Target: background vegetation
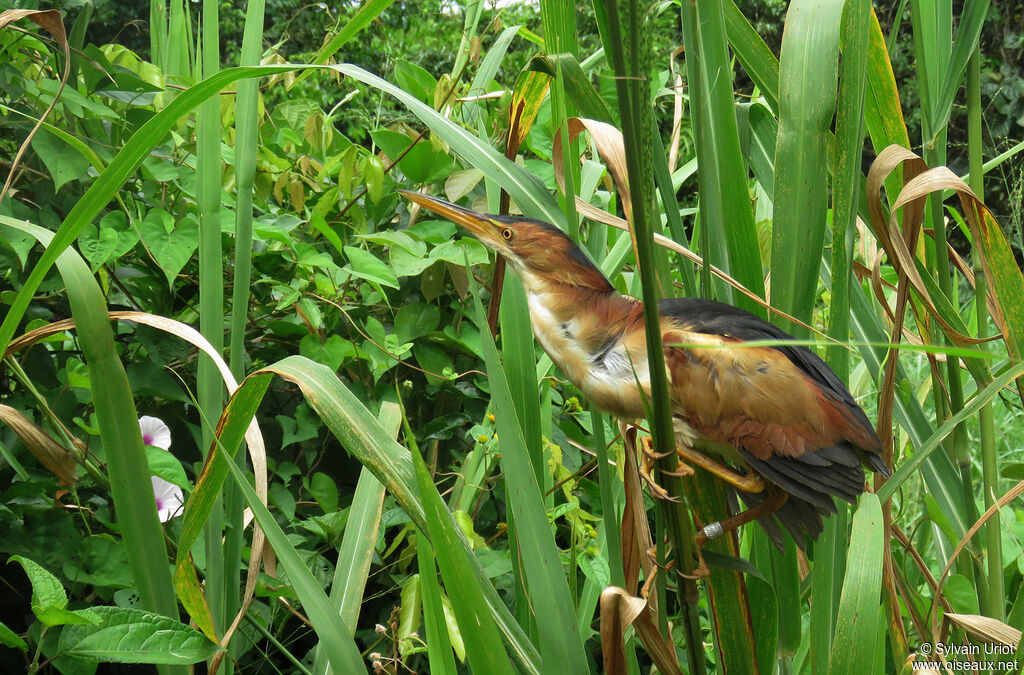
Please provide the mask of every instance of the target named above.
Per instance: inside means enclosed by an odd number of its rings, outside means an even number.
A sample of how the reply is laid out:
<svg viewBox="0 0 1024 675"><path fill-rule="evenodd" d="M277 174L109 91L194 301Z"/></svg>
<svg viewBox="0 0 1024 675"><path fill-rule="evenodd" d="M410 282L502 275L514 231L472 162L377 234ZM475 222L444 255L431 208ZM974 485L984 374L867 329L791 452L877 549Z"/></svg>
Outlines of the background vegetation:
<svg viewBox="0 0 1024 675"><path fill-rule="evenodd" d="M1018 645L1024 618L1021 391L1024 290L1019 268L1024 240L1024 3L901 3L871 8L867 2L636 3L464 5L371 0L362 5L83 2L15 8L61 12L17 14L0 0L0 297L4 354L0 396L0 551L3 555L0 638L4 661L35 672L92 673L118 663L155 663L168 672L202 661L230 672L555 672L755 672L808 673L907 672L923 644L1007 644L1001 660L1023 664ZM715 296L768 316L764 307L705 270L708 261L803 324L772 316L822 353L875 421L898 471L855 509L843 507L808 553L778 552L754 526L708 554L714 574L699 586L635 562L653 541L685 542L690 510L706 521L724 508L724 494L703 475L687 485L682 534L666 530L675 510L633 491L629 449L612 420L594 412L533 343L515 278L504 281L495 350L484 306L493 296L493 260L481 245L400 200L398 188L416 189L496 213L506 192L516 210L554 222L578 238L622 293ZM891 207L923 164L890 152L892 175L873 162L891 142L916 152L933 171L906 188L907 207ZM185 513L157 513L153 475L183 490ZM621 138L588 131L565 143L578 118L598 119L623 130ZM639 243L607 224L629 204ZM143 415L164 421L169 437L139 436ZM630 190L606 149L625 147ZM654 538L631 531L649 512ZM647 248L657 232L683 246ZM564 167L570 200L556 185L556 163ZM966 197L962 175L989 210ZM637 584L655 577L646 605ZM675 569L693 568L679 545Z"/></svg>

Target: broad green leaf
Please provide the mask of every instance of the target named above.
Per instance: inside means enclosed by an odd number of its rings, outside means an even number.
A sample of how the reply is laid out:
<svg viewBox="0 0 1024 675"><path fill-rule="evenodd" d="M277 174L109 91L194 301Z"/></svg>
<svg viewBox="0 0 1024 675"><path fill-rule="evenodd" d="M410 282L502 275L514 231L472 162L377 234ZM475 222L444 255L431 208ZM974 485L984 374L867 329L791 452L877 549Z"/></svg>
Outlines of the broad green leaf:
<svg viewBox="0 0 1024 675"><path fill-rule="evenodd" d="M187 215L176 223L172 215L160 208L152 208L140 222L139 227L142 242L151 253L166 275L169 286L173 286L178 273L188 263L199 244L199 226L193 217Z"/></svg>
<svg viewBox="0 0 1024 675"><path fill-rule="evenodd" d="M47 627L66 625L98 623L99 619L91 610L67 611L67 596L59 581L44 568L33 561L20 555L12 555L8 561L19 562L28 576L33 588L31 607L34 614Z"/></svg>
<svg viewBox="0 0 1024 675"><path fill-rule="evenodd" d="M22 650L23 651L27 651L28 647L27 643L17 634L13 631L4 623L0 621L0 644L9 647Z"/></svg>
<svg viewBox="0 0 1024 675"><path fill-rule="evenodd" d="M318 471L313 474L309 481L307 488L310 494L320 506L324 513L332 513L337 511L339 499L338 487L333 478L326 474Z"/></svg>
<svg viewBox="0 0 1024 675"><path fill-rule="evenodd" d="M884 543L881 503L876 495L864 493L854 516L850 542L858 542L849 548L845 579L839 605L839 611L829 667L829 675L862 675L866 658L874 654L882 634L879 608L883 561Z"/></svg>
<svg viewBox="0 0 1024 675"><path fill-rule="evenodd" d="M83 230L78 239L79 249L94 271L109 261L113 256L118 244L118 233L110 228L98 228L90 225Z"/></svg>
<svg viewBox="0 0 1024 675"><path fill-rule="evenodd" d="M147 462L149 469L152 474L184 489L188 489L188 480L180 461L169 451L158 447L147 445L145 449Z"/></svg>
<svg viewBox="0 0 1024 675"><path fill-rule="evenodd" d="M88 159L78 152L72 151L65 142L59 139L44 129L39 129L31 141L31 145L49 172L54 184L54 191L58 192L63 185L72 180L86 178L90 163ZM69 88L66 92L74 91Z"/></svg>
<svg viewBox="0 0 1024 675"><path fill-rule="evenodd" d="M105 606L91 608L100 620L94 625L69 627L64 630L61 637L62 651L67 655L109 662L188 665L210 658L221 649L200 632L180 622L161 615L134 608Z"/></svg>
<svg viewBox="0 0 1024 675"><path fill-rule="evenodd" d="M441 318L441 313L436 305L419 303L410 303L402 306L395 315L394 322L394 331L400 343L411 342L437 329Z"/></svg>
<svg viewBox="0 0 1024 675"><path fill-rule="evenodd" d="M301 338L299 345L299 353L303 356L326 366L335 371L339 370L345 361L357 354L357 348L352 342L336 334L328 336L322 343L317 335L307 334Z"/></svg>
<svg viewBox="0 0 1024 675"><path fill-rule="evenodd" d="M344 246L344 252L350 263L344 268L356 276L381 285L398 289L397 279L386 264L368 252L360 248L352 246Z"/></svg>
<svg viewBox="0 0 1024 675"><path fill-rule="evenodd" d="M394 66L395 76L398 85L404 90L414 95L425 103L431 102L438 81L425 69L407 60L397 60ZM370 132L372 137L374 132Z"/></svg>

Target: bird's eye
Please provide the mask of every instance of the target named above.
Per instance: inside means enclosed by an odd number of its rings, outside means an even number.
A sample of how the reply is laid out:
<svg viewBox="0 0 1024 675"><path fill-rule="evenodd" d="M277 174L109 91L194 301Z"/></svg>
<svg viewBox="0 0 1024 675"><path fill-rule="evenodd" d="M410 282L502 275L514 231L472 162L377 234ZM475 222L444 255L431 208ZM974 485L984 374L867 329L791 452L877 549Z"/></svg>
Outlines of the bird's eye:
<svg viewBox="0 0 1024 675"><path fill-rule="evenodd" d="M507 241L511 241L514 236L514 231L510 228L504 228L502 231L502 237Z"/></svg>

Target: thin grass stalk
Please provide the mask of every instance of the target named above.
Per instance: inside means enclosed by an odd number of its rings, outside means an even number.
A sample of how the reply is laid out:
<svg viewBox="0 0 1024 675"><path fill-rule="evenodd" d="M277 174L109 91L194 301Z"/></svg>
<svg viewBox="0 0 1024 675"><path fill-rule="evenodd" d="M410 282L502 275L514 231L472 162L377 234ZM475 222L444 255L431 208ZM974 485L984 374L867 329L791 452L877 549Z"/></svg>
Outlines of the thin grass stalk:
<svg viewBox="0 0 1024 675"><path fill-rule="evenodd" d="M219 353L224 346L224 291L222 261L220 214L221 198L221 156L220 97L214 96L203 102L199 109L197 123L197 201L199 213L199 310L200 332ZM219 504L211 512L205 531L206 555L206 593L217 631L226 629L231 608L237 607L237 582L230 583L223 544L223 509ZM197 397L202 421L202 448L211 448L214 440L213 424L220 418L223 399L223 386L215 365L209 359L200 359L198 367ZM216 0L203 0L202 38L200 42L201 71L205 78L219 71L218 9ZM234 601L228 601L229 584Z"/></svg>
<svg viewBox="0 0 1024 675"><path fill-rule="evenodd" d="M672 495L682 495L681 479L670 474L677 466L664 354L661 339L658 309L658 282L654 264L651 213L653 202L653 169L650 157L651 145L645 137L653 127L652 110L648 100L647 57L641 37L644 13L638 0L627 0L622 7L614 0L605 0L622 125L631 197L638 266L643 290L643 305L651 388L652 407L650 425L655 448L662 457L658 462L659 481ZM684 637L690 674L700 675L705 672L705 662L697 613L698 589L692 579L678 578ZM661 502L657 507L665 512L667 529L679 570L693 570L697 563L692 527L684 503ZM624 35L622 28L623 19L626 30Z"/></svg>
<svg viewBox="0 0 1024 675"><path fill-rule="evenodd" d="M245 79L238 84L236 98L235 179L237 192L236 199L233 278L232 287L229 363L232 373L239 382L243 379L246 361L245 334L250 296L253 219L253 187L258 151L258 82L254 79ZM241 557L244 541L243 513L244 501L241 492L233 485L225 485L225 518L228 526L225 535L224 555L226 579L239 579L242 566ZM259 65L261 54L265 4L263 0L254 0L248 4L239 65ZM239 607L238 587L226 586L226 617L233 616ZM232 654L236 656L241 653L242 641L236 640L231 643ZM229 675L234 664L229 659L223 662L225 675ZM236 453L235 460L241 467L245 465L245 453Z"/></svg>
<svg viewBox="0 0 1024 675"><path fill-rule="evenodd" d="M701 229L707 231L707 243L724 248L715 250L715 257L704 247L701 251L706 261L723 268L755 294L764 297L764 278L749 192L747 163L742 153L736 117L732 80L732 62L728 50L724 9L721 2L685 0L680 7L687 53L686 66L691 89L691 113L698 124L696 131ZM765 309L745 296L733 293L729 287L720 287L721 298L763 317Z"/></svg>
<svg viewBox="0 0 1024 675"><path fill-rule="evenodd" d="M473 39L476 35L483 5L482 0L469 0L466 4L464 25L462 34L451 74L453 80L459 78L469 58Z"/></svg>
<svg viewBox="0 0 1024 675"><path fill-rule="evenodd" d="M841 342L848 341L850 334L850 295L853 282L852 267L854 237L856 232L857 196L861 190L860 161L864 135L864 107L867 77L869 31L871 14L870 2L850 2L844 7L841 40L842 57L836 116L836 148L833 154L833 212L831 245L832 279L828 329L830 336ZM846 533L846 505L837 505L840 512L825 521L823 532L815 546L809 629L809 648L813 672L824 673L828 666L842 584ZM848 382L850 369L850 351L840 346L831 346L826 351L825 359L842 382Z"/></svg>
<svg viewBox="0 0 1024 675"><path fill-rule="evenodd" d="M968 151L970 171L970 187L979 198L984 197L984 180L982 146L982 110L980 86L980 47L976 47L968 65L967 74ZM986 541L989 584L987 588L987 616L1000 620L1005 618L1005 597L1001 537L1001 522L998 516L986 523ZM984 508L989 509L998 498L998 487L999 468L995 444L993 408L991 403L986 403L979 412ZM977 336L982 339L988 336L987 284L978 247L974 247L975 301L977 316Z"/></svg>
<svg viewBox="0 0 1024 675"><path fill-rule="evenodd" d="M944 165L946 160L946 127L936 128L939 120L948 120L948 115L939 109L938 95L946 83L941 79L947 74L953 42L951 1L933 3L911 0L911 11L921 109L922 152L925 162L932 167ZM954 307L958 306L947 254L947 242L941 193L934 193L928 198L925 216L933 231L931 252L928 260L942 292ZM958 358L950 354L945 365L932 372L932 387L937 425L957 414L964 406L963 388ZM964 427L959 427L943 444L951 460L957 465L960 475L960 491L967 510L967 522L973 522L978 516L973 495L973 484L970 473L971 461ZM962 560L957 567L978 591L979 603L983 602L981 589L987 586L981 566ZM972 541L971 547L977 554L977 548ZM943 395L946 390L949 396L948 402ZM949 342L943 334L943 342Z"/></svg>
<svg viewBox="0 0 1024 675"><path fill-rule="evenodd" d="M568 53L578 60L579 46L575 13L575 5L567 0L541 0L540 9L544 40L544 51L550 55ZM578 155L579 142L575 140L562 144L563 162L566 184L562 207L566 217L569 235L575 240L579 240L579 225L574 196L580 181ZM560 60L556 66L558 72L551 84L552 133L560 129L562 139L569 139L567 120L575 112L572 102L566 95Z"/></svg>

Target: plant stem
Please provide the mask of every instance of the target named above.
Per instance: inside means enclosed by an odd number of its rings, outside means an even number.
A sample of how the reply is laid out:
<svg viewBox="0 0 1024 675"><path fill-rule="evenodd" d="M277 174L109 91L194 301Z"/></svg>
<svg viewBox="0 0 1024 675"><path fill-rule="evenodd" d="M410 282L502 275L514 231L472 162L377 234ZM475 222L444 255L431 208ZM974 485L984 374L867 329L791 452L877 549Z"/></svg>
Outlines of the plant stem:
<svg viewBox="0 0 1024 675"><path fill-rule="evenodd" d="M984 198L982 143L982 113L980 87L980 51L977 47L968 64L967 75L968 145L971 188L979 198ZM1005 607L1001 542L1001 522L997 515L986 524L986 540L989 583L986 588L986 616L1004 621ZM989 509L997 499L999 470L995 444L993 411L991 403L986 403L979 412L984 506ZM988 337L987 284L978 248L974 246L975 290L975 300L977 316L977 334L979 338ZM988 383L978 382L979 388Z"/></svg>

